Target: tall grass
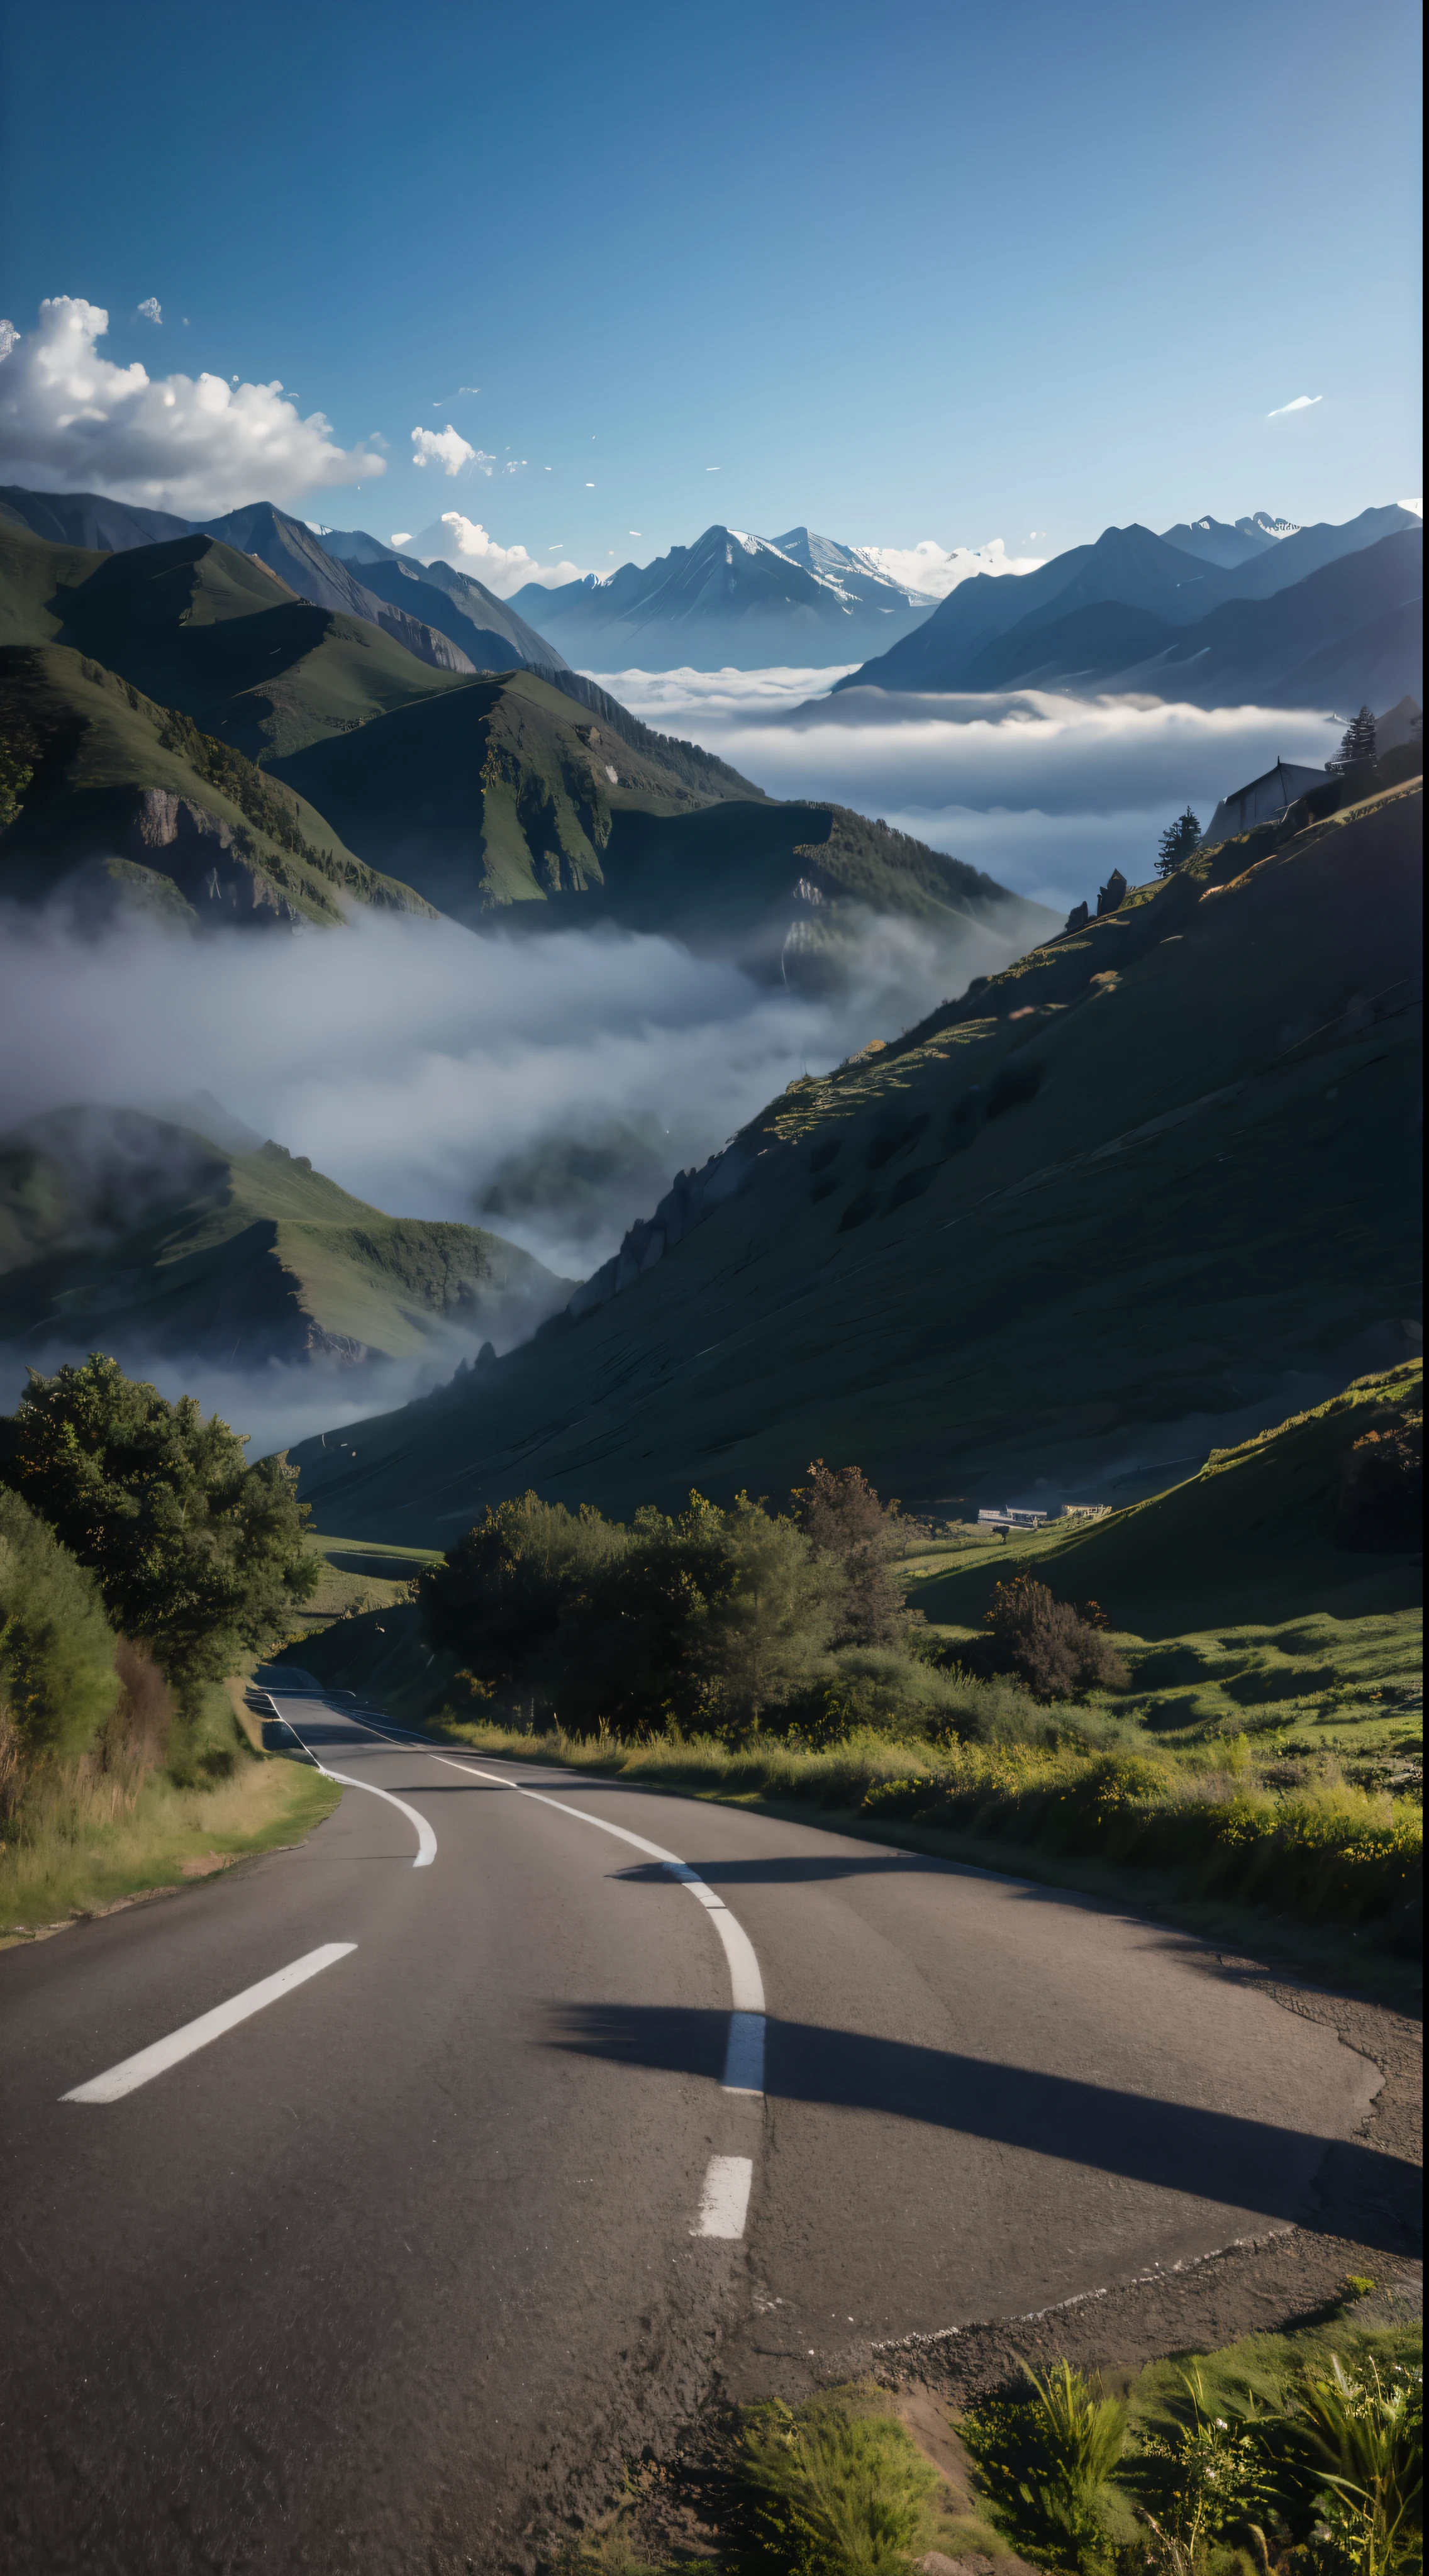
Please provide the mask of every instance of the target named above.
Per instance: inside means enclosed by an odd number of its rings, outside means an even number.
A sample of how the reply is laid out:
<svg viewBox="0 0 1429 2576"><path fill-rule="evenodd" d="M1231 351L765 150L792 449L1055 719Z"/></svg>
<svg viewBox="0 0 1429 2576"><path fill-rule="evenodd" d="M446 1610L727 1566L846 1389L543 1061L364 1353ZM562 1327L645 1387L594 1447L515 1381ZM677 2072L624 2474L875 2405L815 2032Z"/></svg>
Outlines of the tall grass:
<svg viewBox="0 0 1429 2576"><path fill-rule="evenodd" d="M290 1763L257 1759L240 1738L224 1691L203 1685L187 1728L210 1753L222 1756L182 1784L163 1766L175 1714L167 1684L143 1652L121 1639L114 1657L121 1685L117 1706L92 1744L78 1757L25 1766L15 1758L16 1734L0 1709L0 1789L10 1788L0 1807L0 1933L46 1927L147 1888L176 1883L245 1850L261 1849L321 1819L340 1794L314 1772Z"/></svg>
<svg viewBox="0 0 1429 2576"><path fill-rule="evenodd" d="M757 1798L943 1831L1016 1855L1099 1860L1144 1874L1177 1898L1219 1898L1269 1908L1303 1923L1353 1931L1406 1956L1418 1953L1422 1906L1422 1815L1417 1806L1327 1778L1280 1790L1255 1784L1231 1746L1228 1768L1195 1767L1174 1756L1057 1742L901 1740L867 1726L821 1748L758 1735L736 1749L715 1738L669 1734L638 1744L463 1723L447 1714L450 1730L487 1751L560 1760L574 1766L728 1798ZM996 1693L998 1685L969 1682L966 1691ZM998 1711L990 1703L985 1716L995 1735Z"/></svg>

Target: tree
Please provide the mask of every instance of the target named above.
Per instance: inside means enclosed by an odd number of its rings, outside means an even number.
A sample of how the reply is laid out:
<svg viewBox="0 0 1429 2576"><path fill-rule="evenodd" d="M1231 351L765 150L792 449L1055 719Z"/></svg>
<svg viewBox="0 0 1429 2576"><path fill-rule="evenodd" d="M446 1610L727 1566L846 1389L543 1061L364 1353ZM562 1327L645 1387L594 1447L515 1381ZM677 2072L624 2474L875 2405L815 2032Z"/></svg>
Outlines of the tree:
<svg viewBox="0 0 1429 2576"><path fill-rule="evenodd" d="M304 1543L309 1508L296 1500L296 1474L279 1455L248 1466L241 1439L217 1415L205 1419L193 1397L170 1403L150 1384L129 1380L112 1358L96 1353L80 1366L65 1365L48 1381L32 1369L7 1445L5 1476L80 1562L94 1571L110 1618L127 1636L148 1646L161 1670L179 1689L224 1675L241 1649L266 1646L292 1606L310 1596L321 1570Z"/></svg>
<svg viewBox="0 0 1429 2576"><path fill-rule="evenodd" d="M1158 876L1166 878L1192 856L1200 843L1201 829L1198 819L1188 804L1182 814L1164 830L1160 837L1156 865Z"/></svg>
<svg viewBox="0 0 1429 2576"><path fill-rule="evenodd" d="M793 1492L799 1524L815 1552L838 1566L843 1582L843 1599L837 1613L833 1642L872 1645L894 1642L912 1622L904 1604L904 1588L893 1575L890 1561L898 1551L897 1504L884 1505L858 1466L833 1470L820 1458L810 1463L808 1485Z"/></svg>
<svg viewBox="0 0 1429 2576"><path fill-rule="evenodd" d="M1342 738L1339 750L1327 765L1332 771L1343 773L1365 762L1373 761L1376 756L1376 721L1369 707L1364 704L1351 721Z"/></svg>
<svg viewBox="0 0 1429 2576"><path fill-rule="evenodd" d="M808 1536L786 1517L772 1514L743 1492L724 1515L718 1582L706 1611L704 1663L726 1722L758 1727L766 1710L782 1703L809 1674L827 1648L843 1606L839 1562L818 1553Z"/></svg>
<svg viewBox="0 0 1429 2576"><path fill-rule="evenodd" d="M628 1534L588 1505L575 1514L528 1491L523 1497L489 1507L437 1565L424 1569L417 1590L426 1635L433 1646L461 1656L478 1682L517 1695L556 1678L551 1651L565 1612L624 1549Z"/></svg>

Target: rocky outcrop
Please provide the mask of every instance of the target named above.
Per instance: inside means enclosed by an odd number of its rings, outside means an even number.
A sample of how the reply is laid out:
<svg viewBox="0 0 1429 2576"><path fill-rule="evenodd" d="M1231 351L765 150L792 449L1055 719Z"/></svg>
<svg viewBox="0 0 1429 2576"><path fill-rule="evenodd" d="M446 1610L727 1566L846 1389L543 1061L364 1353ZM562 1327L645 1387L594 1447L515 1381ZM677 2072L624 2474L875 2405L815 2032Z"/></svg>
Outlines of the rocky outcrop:
<svg viewBox="0 0 1429 2576"><path fill-rule="evenodd" d="M306 917L263 868L240 848L233 826L192 801L159 788L139 791L124 855L152 867L161 853L163 869L201 922L237 921L295 926Z"/></svg>
<svg viewBox="0 0 1429 2576"><path fill-rule="evenodd" d="M757 1156L751 1143L739 1138L697 1170L681 1171L651 1217L639 1219L628 1231L618 1252L577 1288L568 1302L566 1311L574 1321L629 1287L710 1214L749 1182Z"/></svg>
<svg viewBox="0 0 1429 2576"><path fill-rule="evenodd" d="M1119 910L1128 892L1128 881L1119 869L1114 869L1105 885L1099 889L1097 901L1097 917L1101 918Z"/></svg>
<svg viewBox="0 0 1429 2576"><path fill-rule="evenodd" d="M443 633L403 611L380 600L364 587L363 594L368 604L364 613L385 632L419 659L432 666L466 674L474 673L476 667L464 651Z"/></svg>
<svg viewBox="0 0 1429 2576"><path fill-rule="evenodd" d="M1066 927L1067 932L1073 932L1086 926L1089 918L1089 904L1084 901L1072 908L1067 918Z"/></svg>

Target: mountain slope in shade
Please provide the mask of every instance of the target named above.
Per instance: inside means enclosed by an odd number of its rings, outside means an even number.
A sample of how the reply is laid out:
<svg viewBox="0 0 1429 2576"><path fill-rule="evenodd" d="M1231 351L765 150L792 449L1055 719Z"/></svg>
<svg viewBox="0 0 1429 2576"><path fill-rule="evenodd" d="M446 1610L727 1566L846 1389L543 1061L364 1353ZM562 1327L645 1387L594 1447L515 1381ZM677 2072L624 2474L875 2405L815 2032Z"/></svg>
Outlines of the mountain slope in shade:
<svg viewBox="0 0 1429 2576"><path fill-rule="evenodd" d="M287 583L297 596L323 608L341 611L374 623L417 658L442 669L468 672L474 667L462 649L419 617L380 598L355 579L348 567L327 555L308 526L267 503L256 503L201 524L203 532L254 556Z"/></svg>
<svg viewBox="0 0 1429 2576"><path fill-rule="evenodd" d="M180 709L202 728L255 760L269 760L428 695L460 687L465 675L419 660L369 621L308 604L256 559L201 533L110 554L47 546L25 530L0 526L0 641L69 645L122 676L164 707Z"/></svg>
<svg viewBox="0 0 1429 2576"><path fill-rule="evenodd" d="M1255 560L1277 542L1249 519L1236 523L1223 523L1209 515L1188 523L1180 523L1161 532L1165 542L1177 549L1223 569L1232 569Z"/></svg>
<svg viewBox="0 0 1429 2576"><path fill-rule="evenodd" d="M37 902L62 893L86 922L135 908L176 929L237 924L286 927L341 924L353 902L426 913L422 898L362 863L321 814L238 752L202 733L182 712L155 701L87 655L56 644L0 646L0 732L20 745L33 774L17 817L0 836L0 893L12 901Z"/></svg>
<svg viewBox="0 0 1429 2576"><path fill-rule="evenodd" d="M46 541L117 553L188 535L207 534L264 563L298 599L375 624L420 660L453 671L527 664L561 668L561 654L477 583L442 566L433 573L361 532L325 531L321 539L304 523L268 503L258 502L201 523L88 495L48 494L0 486L0 525L22 526ZM412 584L394 584L387 565L400 563ZM375 585L358 578L353 564L376 569Z"/></svg>
<svg viewBox="0 0 1429 2576"><path fill-rule="evenodd" d="M568 657L585 668L757 668L780 663L841 664L881 648L928 615L929 602L881 576L847 550L800 529L789 532L793 552L755 535L715 525L695 541L642 568L630 562L609 576L590 576L552 590L528 583L510 604L558 642Z"/></svg>
<svg viewBox="0 0 1429 2576"><path fill-rule="evenodd" d="M788 1491L814 1456L861 1464L882 1489L945 1508L1050 1483L1068 1492L1210 1447L1260 1402L1272 1421L1375 1362L1369 1343L1406 1347L1401 1301L1418 1260L1418 1019L1400 1006L1406 960L1418 953L1422 799L1417 789L1388 793L1323 825L1227 844L1078 933L1060 936L892 1044L785 1092L701 1174L687 1174L628 1240L612 1293L508 1356L478 1383L345 1431L357 1462L303 1445L301 1492L328 1527L403 1543L447 1546L488 1502L526 1489L623 1513L647 1500L676 1508L692 1484L715 1497Z"/></svg>
<svg viewBox="0 0 1429 2576"><path fill-rule="evenodd" d="M189 533L192 523L171 513L123 504L95 494L41 493L18 487L0 487L0 522L26 527L34 534L50 542L101 551L116 551Z"/></svg>
<svg viewBox="0 0 1429 2576"><path fill-rule="evenodd" d="M418 617L448 636L479 670L502 670L518 667L561 670L567 667L561 650L479 582L437 558L428 566L383 544L363 531L322 531L322 549L360 572L363 588Z"/></svg>
<svg viewBox="0 0 1429 2576"><path fill-rule="evenodd" d="M1033 573L995 580L979 575L953 591L921 626L883 656L835 684L835 689L876 687L892 691L976 690L978 658L992 641L1018 627L1028 637L1081 609L1112 605L1154 615L1170 626L1189 626L1228 599L1266 599L1343 556L1361 552L1391 534L1414 531L1421 522L1398 505L1367 510L1345 525L1301 528L1230 568L1187 553L1144 528L1107 529L1095 544L1070 550Z"/></svg>
<svg viewBox="0 0 1429 2576"><path fill-rule="evenodd" d="M1264 600L1232 598L1189 626L1173 624L1153 610L1106 602L1042 622L1034 616L984 647L965 668L965 685L973 690L1142 688L1208 705L1259 700L1269 704L1317 703L1326 697L1382 705L1404 694L1420 695L1423 663L1418 611L1422 598L1422 532L1416 527L1340 558Z"/></svg>
<svg viewBox="0 0 1429 2576"><path fill-rule="evenodd" d="M237 1366L449 1356L529 1334L571 1287L506 1239L470 1225L393 1218L361 1202L274 1142L226 1145L205 1132L137 1111L76 1106L43 1116L0 1138L0 1343L23 1339L28 1353L101 1344L142 1369L145 1351Z"/></svg>

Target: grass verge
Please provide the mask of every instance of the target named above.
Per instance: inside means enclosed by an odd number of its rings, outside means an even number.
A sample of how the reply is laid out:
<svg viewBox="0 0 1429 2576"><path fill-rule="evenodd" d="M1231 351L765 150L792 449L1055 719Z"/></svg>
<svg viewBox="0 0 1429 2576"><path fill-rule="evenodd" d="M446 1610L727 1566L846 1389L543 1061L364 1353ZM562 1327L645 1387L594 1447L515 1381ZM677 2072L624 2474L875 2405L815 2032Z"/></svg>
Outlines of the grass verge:
<svg viewBox="0 0 1429 2576"><path fill-rule="evenodd" d="M38 1785L26 1802L22 1825L0 1849L0 1944L50 1929L137 1895L209 1874L234 1859L287 1844L305 1835L337 1806L341 1790L304 1764L257 1756L246 1748L226 1779L180 1788L156 1768L136 1778L122 1770L93 1773L81 1765Z"/></svg>
<svg viewBox="0 0 1429 2576"><path fill-rule="evenodd" d="M653 2576L692 2563L687 2545L698 2522L700 2562L729 2576L914 2576L915 2569L1013 2576L1026 2565L1083 2576L1371 2576L1421 2563L1423 2498L1415 2492L1422 2327L1368 2280L1357 2280L1314 2321L1089 2380L1063 2362L1034 2382L1022 2377L961 2413L921 2385L892 2387L867 2380L820 2392L797 2408L770 2401L713 2424L682 2472L642 2467L617 2513L548 2562L560 2576ZM1347 2385L1369 2401L1357 2410L1362 2429L1397 2396L1400 2424L1380 2446L1409 2501L1396 2551L1365 2554L1367 2516L1315 2451L1315 2433L1346 2436L1351 2459L1370 2450L1353 2421L1333 2422L1336 2386ZM1316 2390L1330 2392L1330 2415L1317 2405Z"/></svg>

